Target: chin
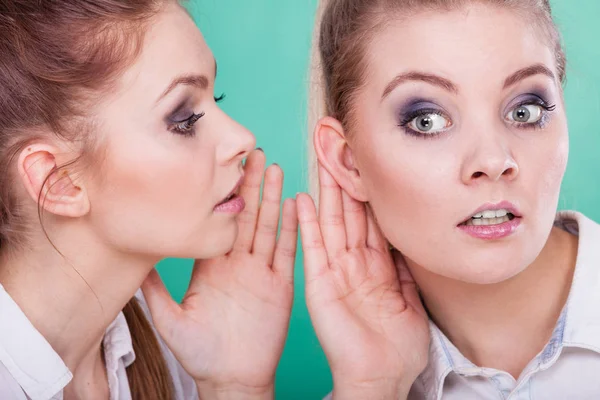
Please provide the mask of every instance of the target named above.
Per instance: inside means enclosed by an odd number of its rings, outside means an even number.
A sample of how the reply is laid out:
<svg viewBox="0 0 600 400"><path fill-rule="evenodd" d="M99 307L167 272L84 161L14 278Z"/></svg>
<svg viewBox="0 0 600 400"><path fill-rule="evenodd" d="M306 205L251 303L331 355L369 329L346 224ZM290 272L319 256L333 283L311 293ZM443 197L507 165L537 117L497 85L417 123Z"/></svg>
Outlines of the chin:
<svg viewBox="0 0 600 400"><path fill-rule="evenodd" d="M227 254L232 250L238 233L237 224L231 224L233 226L216 229L211 233L205 234L194 241L196 245L190 257L186 257L184 258L205 259L209 259L219 257Z"/></svg>
<svg viewBox="0 0 600 400"><path fill-rule="evenodd" d="M492 260L489 253L488 256L482 259L475 259L465 260L464 263L457 265L453 273L446 275L449 278L472 284L487 285L497 284L512 279L524 271L530 264L524 257L500 257Z"/></svg>
<svg viewBox="0 0 600 400"><path fill-rule="evenodd" d="M487 285L499 284L500 283L509 280L514 277L521 273L524 269L514 271L510 270L511 271L504 270L501 268L496 270L487 269L482 271L478 271L469 273L465 273L460 280L470 284Z"/></svg>

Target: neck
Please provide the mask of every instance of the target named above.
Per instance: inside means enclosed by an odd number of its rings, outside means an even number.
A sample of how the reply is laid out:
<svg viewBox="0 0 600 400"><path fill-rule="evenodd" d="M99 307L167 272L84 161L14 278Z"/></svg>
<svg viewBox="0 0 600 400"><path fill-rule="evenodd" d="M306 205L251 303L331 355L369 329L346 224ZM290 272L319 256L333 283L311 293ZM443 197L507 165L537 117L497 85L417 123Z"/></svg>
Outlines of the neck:
<svg viewBox="0 0 600 400"><path fill-rule="evenodd" d="M42 235L27 246L37 251L3 252L0 258L0 282L32 323L59 355L74 375L78 375L78 369L96 365L100 355L100 344L107 328L135 293L157 260L143 259L111 250L88 231L81 229L74 235L49 235L62 255Z"/></svg>
<svg viewBox="0 0 600 400"><path fill-rule="evenodd" d="M542 350L549 340L569 294L577 256L578 238L557 228L553 228L546 245L536 260L525 271L506 281L490 285L478 285L458 281L434 274L409 262L410 269L420 289L425 304L433 320L465 357L477 365L509 372L516 379L529 362Z"/></svg>

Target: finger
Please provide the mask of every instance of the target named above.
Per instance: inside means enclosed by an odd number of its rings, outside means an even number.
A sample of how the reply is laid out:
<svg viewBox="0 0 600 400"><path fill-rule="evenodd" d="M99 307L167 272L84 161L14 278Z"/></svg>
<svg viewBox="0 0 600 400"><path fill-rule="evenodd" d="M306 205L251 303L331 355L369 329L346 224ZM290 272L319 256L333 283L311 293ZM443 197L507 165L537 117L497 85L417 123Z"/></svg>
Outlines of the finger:
<svg viewBox="0 0 600 400"><path fill-rule="evenodd" d="M153 269L143 283L141 287L154 323L161 336L168 340L164 335L169 331L168 327L172 326L173 321L177 319L181 311L180 307L171 297L157 271Z"/></svg>
<svg viewBox="0 0 600 400"><path fill-rule="evenodd" d="M413 278L409 270L403 255L397 251L392 251L393 255L394 263L398 272L398 277L400 282L402 294L407 304L409 305L421 315L425 318L428 318L427 314L423 306L416 283Z"/></svg>
<svg viewBox="0 0 600 400"><path fill-rule="evenodd" d="M367 246L381 251L389 251L388 247L389 247L388 243L383 234L377 222L370 206L366 206L367 226Z"/></svg>
<svg viewBox="0 0 600 400"><path fill-rule="evenodd" d="M354 199L345 191L342 190L343 210L343 218L345 223L345 227L347 240L347 246L350 248L363 247L366 245L367 233L367 221L366 208L365 204Z"/></svg>
<svg viewBox="0 0 600 400"><path fill-rule="evenodd" d="M260 189L263 177L266 158L262 150L254 150L247 158L244 168L245 174L243 182L240 188L240 196L245 200L246 206L244 210L238 217L239 232L234 247L239 250L246 251L251 250L255 232L260 200Z"/></svg>
<svg viewBox="0 0 600 400"><path fill-rule="evenodd" d="M281 232L276 246L273 264L274 271L278 273L288 282L293 283L294 277L294 267L297 247L298 227L298 219L296 203L295 199L286 199L283 206Z"/></svg>
<svg viewBox="0 0 600 400"><path fill-rule="evenodd" d="M272 264L279 222L280 208L283 180L283 173L280 167L276 165L271 165L265 173L262 200L260 207L253 243L252 252L265 257L268 265Z"/></svg>
<svg viewBox="0 0 600 400"><path fill-rule="evenodd" d="M328 259L319 224L317 218L315 205L311 197L306 194L298 194L296 201L304 259L305 279L310 282L323 274L328 268Z"/></svg>
<svg viewBox="0 0 600 400"><path fill-rule="evenodd" d="M346 234L343 214L342 191L338 184L335 180L321 164L319 164L320 197L319 204L319 222L324 243L329 257L333 257L340 252L347 249Z"/></svg>

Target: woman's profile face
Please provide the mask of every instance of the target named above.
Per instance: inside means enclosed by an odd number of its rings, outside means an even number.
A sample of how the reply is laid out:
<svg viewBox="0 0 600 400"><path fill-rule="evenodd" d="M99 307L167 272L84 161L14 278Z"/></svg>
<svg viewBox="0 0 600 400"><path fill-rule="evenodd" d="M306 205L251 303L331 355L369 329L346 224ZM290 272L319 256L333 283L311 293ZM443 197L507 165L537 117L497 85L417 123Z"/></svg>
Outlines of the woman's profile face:
<svg viewBox="0 0 600 400"><path fill-rule="evenodd" d="M243 208L243 201L238 198L223 203L237 187L243 175L242 160L256 144L253 135L226 115L217 105L213 93L216 74L215 60L197 27L183 8L174 4L166 7L150 24L140 55L119 80L117 91L95 109L98 140L104 145L98 171L87 185L91 204L90 221L101 240L123 251L161 257L165 256L207 258L226 253L232 246L237 234L235 218Z"/></svg>
<svg viewBox="0 0 600 400"><path fill-rule="evenodd" d="M368 48L368 76L355 104L356 123L350 140L354 162L360 174L360 185L386 237L412 264L444 276L469 282L488 283L503 281L521 272L538 256L549 235L553 222L568 154L568 133L555 57L548 41L527 15L509 9L477 4L456 11L419 13L385 25Z"/></svg>

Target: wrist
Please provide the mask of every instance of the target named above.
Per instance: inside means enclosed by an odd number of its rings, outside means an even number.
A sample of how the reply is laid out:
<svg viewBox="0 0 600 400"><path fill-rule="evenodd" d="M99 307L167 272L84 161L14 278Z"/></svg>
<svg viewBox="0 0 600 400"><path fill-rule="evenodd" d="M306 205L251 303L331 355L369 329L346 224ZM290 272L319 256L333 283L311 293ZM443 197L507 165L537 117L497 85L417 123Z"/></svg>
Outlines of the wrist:
<svg viewBox="0 0 600 400"><path fill-rule="evenodd" d="M334 386L332 396L332 400L361 400L365 399L380 400L406 400L411 387L413 383L400 379L382 379L374 381L350 382L336 381L334 378Z"/></svg>
<svg viewBox="0 0 600 400"><path fill-rule="evenodd" d="M236 384L227 384L221 385L206 381L196 381L199 397L200 399L213 400L270 400L274 399L274 385L270 385L265 387L252 387Z"/></svg>

